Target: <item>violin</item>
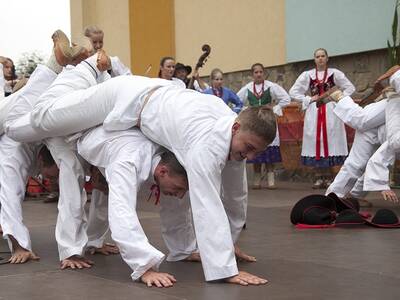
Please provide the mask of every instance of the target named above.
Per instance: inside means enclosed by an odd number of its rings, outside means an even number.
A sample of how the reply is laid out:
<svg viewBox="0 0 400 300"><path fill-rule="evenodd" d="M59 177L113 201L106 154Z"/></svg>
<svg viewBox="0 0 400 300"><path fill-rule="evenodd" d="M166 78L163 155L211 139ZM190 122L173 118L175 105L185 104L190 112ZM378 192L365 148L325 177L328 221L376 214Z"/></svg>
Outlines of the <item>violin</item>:
<svg viewBox="0 0 400 300"><path fill-rule="evenodd" d="M203 67L207 60L209 56L211 51L211 47L207 44L204 44L201 49L203 52L203 53L199 58L197 63L196 64L193 75L194 74L196 74L201 67ZM195 80L194 76L192 76L190 80L187 88L189 89L193 89L194 80Z"/></svg>

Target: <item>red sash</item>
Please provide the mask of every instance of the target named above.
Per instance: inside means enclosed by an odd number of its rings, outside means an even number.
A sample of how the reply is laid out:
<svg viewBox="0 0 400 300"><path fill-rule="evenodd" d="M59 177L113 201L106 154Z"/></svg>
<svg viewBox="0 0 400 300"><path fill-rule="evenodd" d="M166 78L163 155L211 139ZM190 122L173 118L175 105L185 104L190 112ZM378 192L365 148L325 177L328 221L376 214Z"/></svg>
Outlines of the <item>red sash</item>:
<svg viewBox="0 0 400 300"><path fill-rule="evenodd" d="M326 108L326 104L324 104L319 107L318 108L317 115L317 119L316 142L316 160L320 160L321 156L321 132L322 130L323 144L324 152L324 156L327 157L329 156L328 142L327 131ZM324 94L325 93L324 86L325 81L327 77L327 68L325 71L322 81L318 81L318 72L316 68L316 80L318 87L319 91L318 91L320 96Z"/></svg>

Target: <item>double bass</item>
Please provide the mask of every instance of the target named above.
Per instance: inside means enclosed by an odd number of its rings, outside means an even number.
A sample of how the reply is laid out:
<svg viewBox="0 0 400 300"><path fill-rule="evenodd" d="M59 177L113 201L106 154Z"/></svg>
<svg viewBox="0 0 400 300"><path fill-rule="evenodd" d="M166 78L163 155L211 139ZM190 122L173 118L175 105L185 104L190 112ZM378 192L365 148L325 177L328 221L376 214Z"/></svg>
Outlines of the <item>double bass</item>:
<svg viewBox="0 0 400 300"><path fill-rule="evenodd" d="M203 53L199 58L194 69L194 70L193 74L196 74L201 67L203 67L209 56L211 51L211 47L207 44L204 44L201 49L202 49ZM195 80L194 76L192 76L190 80L187 88L189 89L193 89L194 81Z"/></svg>

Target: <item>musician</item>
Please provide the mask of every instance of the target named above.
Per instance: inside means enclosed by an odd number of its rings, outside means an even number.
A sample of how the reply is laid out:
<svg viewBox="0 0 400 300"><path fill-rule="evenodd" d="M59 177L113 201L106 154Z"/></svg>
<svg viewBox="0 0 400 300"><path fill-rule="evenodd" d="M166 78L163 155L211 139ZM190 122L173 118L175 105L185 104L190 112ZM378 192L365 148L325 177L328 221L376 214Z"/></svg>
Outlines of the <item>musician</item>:
<svg viewBox="0 0 400 300"><path fill-rule="evenodd" d="M178 62L175 66L175 68L174 77L179 79L183 81L185 84L188 89L191 81L191 77L187 77L192 73L192 69L191 66L182 64ZM197 72L196 70L193 76L194 76L193 87L191 88L197 91L202 92L209 87L207 83L202 80L199 76L198 70Z"/></svg>

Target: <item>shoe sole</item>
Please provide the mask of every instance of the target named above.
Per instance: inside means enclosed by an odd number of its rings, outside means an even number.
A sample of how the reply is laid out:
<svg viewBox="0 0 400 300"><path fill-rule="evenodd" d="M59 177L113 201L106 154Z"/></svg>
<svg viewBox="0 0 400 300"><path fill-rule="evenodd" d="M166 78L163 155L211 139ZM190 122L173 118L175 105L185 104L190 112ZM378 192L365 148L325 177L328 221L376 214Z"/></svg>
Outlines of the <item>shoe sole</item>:
<svg viewBox="0 0 400 300"><path fill-rule="evenodd" d="M53 33L52 38L54 45L54 53L56 57L57 62L61 65L63 66L68 65L72 57L71 53L70 42L68 38L63 31L59 30L58 30Z"/></svg>

